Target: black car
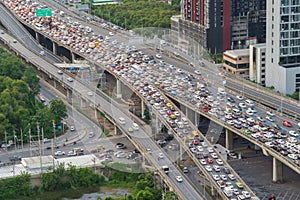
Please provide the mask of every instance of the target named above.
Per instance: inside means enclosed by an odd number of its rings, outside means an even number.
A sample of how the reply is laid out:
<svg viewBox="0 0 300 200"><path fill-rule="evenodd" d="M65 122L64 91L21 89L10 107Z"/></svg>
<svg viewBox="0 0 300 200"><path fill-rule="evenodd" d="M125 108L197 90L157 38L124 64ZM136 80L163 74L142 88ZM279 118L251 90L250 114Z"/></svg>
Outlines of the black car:
<svg viewBox="0 0 300 200"><path fill-rule="evenodd" d="M117 143L115 147L118 149L125 149L127 147L122 143Z"/></svg>

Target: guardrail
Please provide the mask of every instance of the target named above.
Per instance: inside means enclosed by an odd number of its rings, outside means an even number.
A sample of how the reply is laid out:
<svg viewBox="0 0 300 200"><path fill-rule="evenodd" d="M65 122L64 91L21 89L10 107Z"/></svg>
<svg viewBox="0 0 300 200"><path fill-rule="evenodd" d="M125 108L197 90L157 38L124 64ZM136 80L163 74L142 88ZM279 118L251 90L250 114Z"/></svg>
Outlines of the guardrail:
<svg viewBox="0 0 300 200"><path fill-rule="evenodd" d="M224 199L228 199L228 198L224 193L221 188L217 185L215 180L210 176L205 168L200 164L198 160L195 156L190 150L187 146L187 145L183 143L182 139L178 137L178 135L174 132L173 128L170 127L166 121L160 114L156 113L157 114L158 114L161 120L165 122L166 125L167 123L168 128L172 130L174 136L177 140L184 148L190 156L195 163L201 170L210 181L216 187L218 192ZM236 172L234 170L223 158L218 151L215 151L215 152L218 156L228 168L229 168L236 178L236 179L240 179L239 180L252 195L253 197L257 196L255 194ZM204 140L209 146L213 146L211 144L205 136L199 131L197 127L195 127L193 123L189 120L189 124L192 128L192 130L197 130L197 132ZM177 111L180 112L181 116L185 116L181 111L181 110L177 108L177 107L173 102L170 102L174 108L176 108ZM167 98L164 94L163 96L166 98Z"/></svg>
<svg viewBox="0 0 300 200"><path fill-rule="evenodd" d="M253 138L249 136L244 134L241 130L236 129L230 126L225 122L221 121L215 117L208 114L197 109L195 111L195 108L188 104L184 102L183 102L174 96L168 93L166 95L170 98L172 98L181 104L196 112L201 115L202 115L220 125L231 131L248 140L258 146L266 150L266 148L268 152L272 152L269 154L271 155L287 165L289 167L299 174L300 174L300 167L299 167L295 164L283 156L279 153L267 146L263 143L259 141L258 141Z"/></svg>
<svg viewBox="0 0 300 200"><path fill-rule="evenodd" d="M157 163L151 156L146 154L144 154L147 158L147 159L151 161L151 163L155 165L155 166L158 170L159 174L164 178L163 180L167 183L170 188L176 188L176 187L172 182L161 168ZM122 128L124 127L118 127L127 137L141 152L147 152L145 148L136 141L132 139L132 137ZM10 46L11 50L12 50L18 54L23 58L29 61L29 60L31 61L29 62L38 67L42 67L36 62L34 62L34 59L26 58L26 56L24 54L13 47ZM97 95L99 95L107 101L117 106L118 103L112 99L110 98L104 93L101 90L97 89ZM179 191L176 190L176 194L183 200L185 199L183 194ZM9 45L4 41L5 40L0 37L0 40L6 44ZM43 69L46 73L51 74L51 73L43 68L40 69ZM117 124L114 120L110 119L116 126ZM84 99L86 100L90 102L91 102L91 99L85 98ZM82 84L86 86L86 84L85 84L79 80L76 81L78 81ZM102 108L101 111L102 112L106 113L107 116L109 116ZM99 110L101 109L95 105L95 108Z"/></svg>

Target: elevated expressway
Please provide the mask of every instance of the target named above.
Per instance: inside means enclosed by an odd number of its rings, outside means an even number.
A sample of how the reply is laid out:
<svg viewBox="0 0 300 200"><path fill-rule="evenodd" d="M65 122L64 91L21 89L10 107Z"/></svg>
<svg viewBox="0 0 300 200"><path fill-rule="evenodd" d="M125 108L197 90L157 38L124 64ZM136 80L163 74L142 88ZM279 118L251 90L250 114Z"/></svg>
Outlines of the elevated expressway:
<svg viewBox="0 0 300 200"><path fill-rule="evenodd" d="M107 114L107 116L120 116L124 117L128 126L134 122L130 116L124 110L120 109L118 103L99 90L95 90L92 86L84 84L80 80L75 80L72 82L67 81L68 75L61 75L57 74L57 67L45 60L37 54L33 53L20 43L13 43L13 38L6 34L1 35L1 40L13 50L19 56L25 59L29 63L37 67L39 71L41 71L47 75L42 78L53 80L55 86L61 85L65 89L67 97L72 97L72 95L80 96L82 104L88 104L92 103L93 107ZM182 173L173 164L171 160L167 157L158 162L155 155L163 152L142 128L137 132L133 133L129 133L127 129L112 118L109 119L117 125L120 129L133 143L141 152L146 152L149 148L156 154L143 153L147 160L151 162L155 167L156 171L161 175L170 189L176 191L180 199L197 200L203 199L202 197L183 175L184 184L177 182L175 178ZM162 165L168 165L170 169L169 175L166 175L161 168ZM92 97L87 94L88 91L96 91ZM139 137L134 136L138 133Z"/></svg>
<svg viewBox="0 0 300 200"><path fill-rule="evenodd" d="M35 64L39 63L40 65L39 70L43 70L47 68L48 71L50 69L48 65L47 63L47 66L44 62L40 62L37 60L37 56L35 55L34 57L26 56L25 57L27 58L24 58L28 61L33 58L36 61L30 61ZM206 174L209 179L216 187L216 188L220 188L219 187L209 174L207 174L207 173L203 166L199 164L198 160L195 159L193 155L191 155L194 160L197 164L200 169ZM239 181L243 183L245 188L251 193L254 198L255 196L248 186L243 182L237 174L228 166L228 168L230 168L237 179ZM54 77L59 75L57 75L57 70L55 70L51 72L47 71L46 73L50 76L50 79L56 78ZM57 81L60 82L65 82L61 85L66 86L67 86L71 83L66 82L66 78L62 79L60 76ZM218 192L225 200L226 198L220 189L217 189ZM169 127L165 120L161 119L161 121L163 121L167 127ZM190 154L190 152L186 145L183 145L186 149ZM70 96L69 90L67 90L67 96ZM78 86L76 83L76 90L78 90ZM81 91L88 91L88 89L84 89ZM98 105L97 101L96 103L95 101L95 105ZM224 160L224 162L227 166L227 164ZM178 140L182 142L182 141L177 138ZM128 85L129 87L131 86L129 85ZM207 143L209 143L208 140ZM75 89L74 87L73 90ZM186 198L189 199L191 198ZM23 50L22 52L24 52ZM117 84L118 86L118 83Z"/></svg>

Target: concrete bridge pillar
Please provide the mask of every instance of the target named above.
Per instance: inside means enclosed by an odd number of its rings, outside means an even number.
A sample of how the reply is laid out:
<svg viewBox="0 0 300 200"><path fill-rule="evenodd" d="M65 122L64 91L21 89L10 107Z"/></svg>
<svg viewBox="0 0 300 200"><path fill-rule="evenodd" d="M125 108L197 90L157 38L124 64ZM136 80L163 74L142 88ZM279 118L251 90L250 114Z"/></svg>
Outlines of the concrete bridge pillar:
<svg viewBox="0 0 300 200"><path fill-rule="evenodd" d="M196 112L192 110L187 107L186 106L186 110L185 114L186 112L186 116L194 125L195 123L195 114Z"/></svg>
<svg viewBox="0 0 300 200"><path fill-rule="evenodd" d="M145 111L145 105L144 101L141 101L141 115L144 120L145 116L144 113Z"/></svg>
<svg viewBox="0 0 300 200"><path fill-rule="evenodd" d="M198 127L199 121L199 114L198 113L194 111L195 114L194 119L195 119L194 122L195 126Z"/></svg>
<svg viewBox="0 0 300 200"><path fill-rule="evenodd" d="M76 57L75 53L71 52L71 56L72 62L73 64L76 59Z"/></svg>
<svg viewBox="0 0 300 200"><path fill-rule="evenodd" d="M38 43L40 43L39 34L38 32L35 32L35 36Z"/></svg>
<svg viewBox="0 0 300 200"><path fill-rule="evenodd" d="M231 150L233 149L233 132L227 129L226 130L226 149Z"/></svg>
<svg viewBox="0 0 300 200"><path fill-rule="evenodd" d="M116 83L117 91L117 98L122 98L122 94L121 85L122 84L120 80L118 78L117 81L117 85Z"/></svg>
<svg viewBox="0 0 300 200"><path fill-rule="evenodd" d="M57 88L56 81L57 80L53 79L53 87L56 88Z"/></svg>
<svg viewBox="0 0 300 200"><path fill-rule="evenodd" d="M278 160L274 157L273 158L273 174L272 181L275 182L282 182L283 180L283 166L282 162Z"/></svg>
<svg viewBox="0 0 300 200"><path fill-rule="evenodd" d="M53 46L53 52L56 56L57 54L57 45L54 41L52 44Z"/></svg>

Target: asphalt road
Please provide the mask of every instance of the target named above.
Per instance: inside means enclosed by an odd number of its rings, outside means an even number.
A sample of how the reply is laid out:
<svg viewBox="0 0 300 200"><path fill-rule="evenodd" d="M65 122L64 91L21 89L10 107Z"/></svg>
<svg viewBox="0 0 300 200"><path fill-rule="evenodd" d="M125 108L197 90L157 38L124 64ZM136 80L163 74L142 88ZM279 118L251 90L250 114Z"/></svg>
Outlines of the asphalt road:
<svg viewBox="0 0 300 200"><path fill-rule="evenodd" d="M57 74L57 68L53 65L34 54L25 47L18 43L13 43L13 38L5 34L0 35L10 41L12 46L20 51L25 57L30 58L34 58L33 62L42 67L47 69L48 73L61 77L61 81L73 88L73 93L81 94L83 98L91 100L96 105L100 104L102 109L103 109L111 116L123 116L127 122L125 126L125 132L127 127L131 126L133 122L131 118L127 116L124 112L119 109L117 103L113 101L107 103L107 97L102 92L102 96L97 95L89 96L87 93L94 89L92 85L88 88L80 82L76 80L71 82L66 79L70 77L66 74L60 75ZM203 198L199 194L189 182L183 177L184 184L177 182L175 178L176 176L182 174L172 163L167 157L163 159L158 161L156 156L157 154L152 153L152 161L157 166L168 165L170 169L169 177L178 192L179 190L183 196L187 199L193 199L198 200ZM130 134L133 138L136 134L140 137L135 137L135 140L139 142L145 149L150 148L154 152L163 153L161 149L149 138L146 132L141 129L137 132ZM105 99L102 98L105 96Z"/></svg>
<svg viewBox="0 0 300 200"><path fill-rule="evenodd" d="M2 23L8 30L11 34L15 35L16 38L27 46L33 51L38 54L42 51L44 51L44 56L49 60L55 62L61 62L61 60L55 55L46 51L42 46L38 44L21 24L11 13L7 11L6 7L2 5L2 1L1 3L0 10L1 16L0 20Z"/></svg>

